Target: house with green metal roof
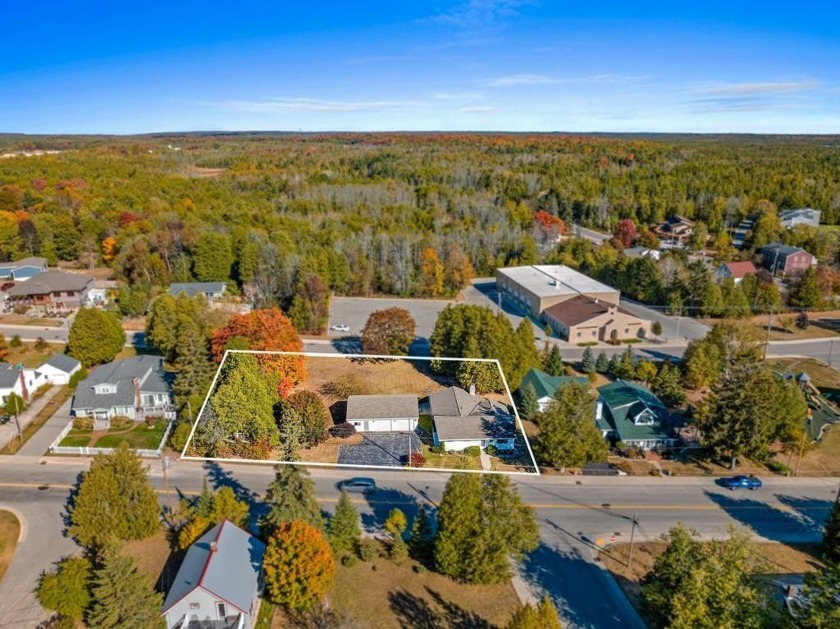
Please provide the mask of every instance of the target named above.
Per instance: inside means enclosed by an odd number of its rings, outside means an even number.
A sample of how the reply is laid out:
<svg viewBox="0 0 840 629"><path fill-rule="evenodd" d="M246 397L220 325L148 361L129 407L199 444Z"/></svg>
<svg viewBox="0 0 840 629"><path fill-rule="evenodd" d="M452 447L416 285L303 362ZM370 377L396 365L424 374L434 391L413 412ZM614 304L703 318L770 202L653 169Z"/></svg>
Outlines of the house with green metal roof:
<svg viewBox="0 0 840 629"><path fill-rule="evenodd" d="M550 403L554 398L555 393L561 388L573 382L584 385L589 385L589 381L587 377L583 376L579 377L575 376L552 376L538 369L531 369L524 376L518 389L520 397L528 385L533 386L537 396L540 412L544 412Z"/></svg>
<svg viewBox="0 0 840 629"><path fill-rule="evenodd" d="M596 425L606 439L645 449L658 449L676 446L678 442L671 429L667 408L649 389L633 382L619 380L598 388L599 397L596 406Z"/></svg>

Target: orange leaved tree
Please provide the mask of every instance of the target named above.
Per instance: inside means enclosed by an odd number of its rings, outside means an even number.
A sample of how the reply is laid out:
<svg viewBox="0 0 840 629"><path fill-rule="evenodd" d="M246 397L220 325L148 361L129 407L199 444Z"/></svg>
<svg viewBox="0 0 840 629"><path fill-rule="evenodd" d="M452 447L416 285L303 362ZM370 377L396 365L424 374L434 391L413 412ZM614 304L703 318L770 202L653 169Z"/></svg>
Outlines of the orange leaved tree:
<svg viewBox="0 0 840 629"><path fill-rule="evenodd" d="M303 344L291 320L277 308L254 310L246 314L234 315L225 326L214 331L211 340L211 351L214 359L219 363L223 357L226 349L247 349L259 351L276 351L299 352L303 350ZM295 385L306 379L305 360L303 356L290 356L262 355L258 357L260 365L265 372L276 374L279 378L278 393L285 398Z"/></svg>
<svg viewBox="0 0 840 629"><path fill-rule="evenodd" d="M323 597L333 584L335 573L335 564L331 550L321 531L307 523L299 520L292 520L280 524L268 541L263 561L266 588L271 601L282 606L291 612L300 613L309 610Z"/></svg>

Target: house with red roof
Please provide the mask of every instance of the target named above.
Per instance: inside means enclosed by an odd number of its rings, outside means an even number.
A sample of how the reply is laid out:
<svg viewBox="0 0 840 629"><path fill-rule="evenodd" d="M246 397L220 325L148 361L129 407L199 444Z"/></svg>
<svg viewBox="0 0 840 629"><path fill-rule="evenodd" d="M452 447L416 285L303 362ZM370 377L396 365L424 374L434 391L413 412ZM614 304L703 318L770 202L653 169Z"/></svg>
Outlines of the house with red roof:
<svg viewBox="0 0 840 629"><path fill-rule="evenodd" d="M737 285L746 275L754 275L758 272L752 261L739 261L733 262L725 263L718 267L716 274L716 278L718 282L728 278L732 278Z"/></svg>

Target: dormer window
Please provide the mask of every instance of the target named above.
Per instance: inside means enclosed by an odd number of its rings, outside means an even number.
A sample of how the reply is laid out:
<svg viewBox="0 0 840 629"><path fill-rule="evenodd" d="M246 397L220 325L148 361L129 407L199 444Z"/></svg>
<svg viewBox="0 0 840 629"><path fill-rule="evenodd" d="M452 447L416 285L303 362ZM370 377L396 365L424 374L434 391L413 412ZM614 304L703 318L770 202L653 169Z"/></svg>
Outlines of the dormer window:
<svg viewBox="0 0 840 629"><path fill-rule="evenodd" d="M634 417L634 425L653 425L656 420L656 415L649 409L647 408Z"/></svg>
<svg viewBox="0 0 840 629"><path fill-rule="evenodd" d="M94 390L95 394L115 394L117 391L117 386L113 384L109 384L101 384L94 386Z"/></svg>

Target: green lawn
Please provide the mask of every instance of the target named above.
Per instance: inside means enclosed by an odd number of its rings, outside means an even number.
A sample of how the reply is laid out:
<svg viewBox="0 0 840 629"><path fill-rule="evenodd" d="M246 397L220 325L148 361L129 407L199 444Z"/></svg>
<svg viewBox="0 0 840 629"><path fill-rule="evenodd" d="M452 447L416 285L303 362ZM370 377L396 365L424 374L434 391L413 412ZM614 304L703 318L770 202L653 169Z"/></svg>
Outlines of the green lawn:
<svg viewBox="0 0 840 629"><path fill-rule="evenodd" d="M85 447L89 445L90 437L90 431L86 434L80 434L76 435L68 434L61 442L58 446L67 447Z"/></svg>
<svg viewBox="0 0 840 629"><path fill-rule="evenodd" d="M428 445L424 444L421 447L421 452L426 459L426 468L460 469L477 470L481 469L481 466L479 457L472 457L461 454L453 453L448 453L441 455L432 453Z"/></svg>
<svg viewBox="0 0 840 629"><path fill-rule="evenodd" d="M153 427L149 428L144 422L138 422L136 426L128 430L110 430L107 434L96 441L95 446L105 448L113 448L118 446L121 442L126 441L132 449L155 449L159 446L168 423L167 421L162 419L156 421Z"/></svg>

